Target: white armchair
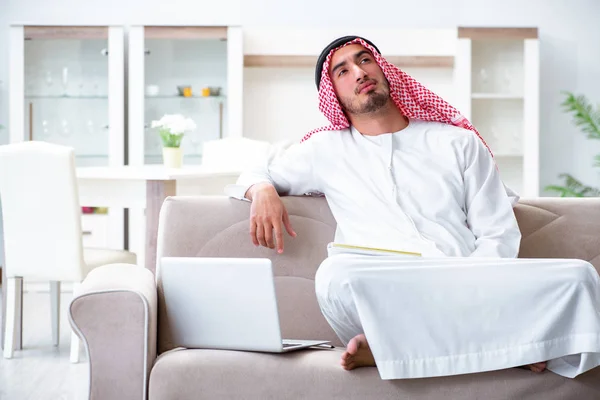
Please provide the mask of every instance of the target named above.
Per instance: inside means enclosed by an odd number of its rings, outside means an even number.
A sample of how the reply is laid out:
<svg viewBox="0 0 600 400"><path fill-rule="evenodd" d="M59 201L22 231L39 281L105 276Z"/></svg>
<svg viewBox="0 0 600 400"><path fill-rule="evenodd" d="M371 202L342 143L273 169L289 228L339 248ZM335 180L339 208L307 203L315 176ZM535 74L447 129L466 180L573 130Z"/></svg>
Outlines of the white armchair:
<svg viewBox="0 0 600 400"><path fill-rule="evenodd" d="M136 255L127 251L106 249L84 249L82 242L81 215L76 177L74 152L73 148L42 142L33 141L0 146L0 191L4 231L5 274L7 281L3 283L6 294L6 322L4 336L4 358L12 358L15 347L16 324L22 322L17 313L18 300L21 296L23 280L34 282L49 282L51 307L53 344L58 347L59 341L60 282L73 282L74 296L79 286L90 270L101 265L119 263L136 264ZM78 335L71 333L71 362L78 362L80 346Z"/></svg>

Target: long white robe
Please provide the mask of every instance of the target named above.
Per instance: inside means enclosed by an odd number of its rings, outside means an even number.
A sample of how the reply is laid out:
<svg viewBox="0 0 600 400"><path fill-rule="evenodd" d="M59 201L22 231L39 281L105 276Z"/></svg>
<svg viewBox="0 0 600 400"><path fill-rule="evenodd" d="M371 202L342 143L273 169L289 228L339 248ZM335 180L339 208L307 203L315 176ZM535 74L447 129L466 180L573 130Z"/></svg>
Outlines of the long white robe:
<svg viewBox="0 0 600 400"><path fill-rule="evenodd" d="M366 333L382 379L436 376L498 369L553 359L548 368L565 376L574 376L600 364L600 319L598 309L598 276L591 264L577 260L517 260L521 236L512 208L517 199L508 195L492 158L482 142L470 131L440 123L410 120L408 127L398 132L369 137L352 128L341 131L317 133L309 139L267 159L264 164L241 175L236 184L226 188L226 193L240 200L251 185L261 182L271 182L281 194L299 195L314 192L324 193L337 224L335 242L346 244L420 252L423 258L369 257L353 255L330 256L319 268L316 278L316 292L323 314L344 343L359 333ZM553 308L557 299L562 300L561 307ZM565 355L586 353L583 357ZM435 325L442 331L433 334ZM525 307L529 312L517 315Z"/></svg>

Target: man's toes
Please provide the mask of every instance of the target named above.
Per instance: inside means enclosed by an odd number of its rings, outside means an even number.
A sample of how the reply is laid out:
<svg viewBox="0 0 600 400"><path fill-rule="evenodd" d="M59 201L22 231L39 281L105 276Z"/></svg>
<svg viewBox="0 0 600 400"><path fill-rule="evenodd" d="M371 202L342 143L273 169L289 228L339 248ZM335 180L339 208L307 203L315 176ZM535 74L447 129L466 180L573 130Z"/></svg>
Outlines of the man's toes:
<svg viewBox="0 0 600 400"><path fill-rule="evenodd" d="M544 368L545 370L545 365L541 365L538 363L539 364L535 364L529 365L529 369L534 372L537 373L543 372Z"/></svg>
<svg viewBox="0 0 600 400"><path fill-rule="evenodd" d="M350 370L354 369L355 365L355 363L353 362L349 362L351 363L345 364L342 366L345 370Z"/></svg>

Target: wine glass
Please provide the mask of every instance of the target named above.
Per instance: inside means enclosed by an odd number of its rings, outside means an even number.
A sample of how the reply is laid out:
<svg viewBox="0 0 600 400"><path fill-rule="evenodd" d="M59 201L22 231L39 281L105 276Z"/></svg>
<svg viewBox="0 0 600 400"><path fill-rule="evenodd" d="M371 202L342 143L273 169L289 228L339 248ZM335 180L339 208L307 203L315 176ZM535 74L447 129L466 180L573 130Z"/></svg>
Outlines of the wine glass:
<svg viewBox="0 0 600 400"><path fill-rule="evenodd" d="M86 123L87 132L91 135L94 134L95 130L94 122L90 119L88 119Z"/></svg>
<svg viewBox="0 0 600 400"><path fill-rule="evenodd" d="M42 119L42 137L48 137L50 134L50 124L48 120L44 119L43 121Z"/></svg>
<svg viewBox="0 0 600 400"><path fill-rule="evenodd" d="M99 96L99 80L98 71L95 69L91 71L92 75L93 83L92 81L93 91L93 96Z"/></svg>
<svg viewBox="0 0 600 400"><path fill-rule="evenodd" d="M521 151L521 136L518 130L514 128L512 136L512 146L511 151L518 155Z"/></svg>
<svg viewBox="0 0 600 400"><path fill-rule="evenodd" d="M489 74L486 68L481 68L478 73L480 86L480 91L484 93L488 91L489 83Z"/></svg>
<svg viewBox="0 0 600 400"><path fill-rule="evenodd" d="M68 79L68 67L64 67L62 71L62 80L63 96L66 97L67 97Z"/></svg>
<svg viewBox="0 0 600 400"><path fill-rule="evenodd" d="M48 71L45 72L44 81L48 90L48 94L50 94L51 89L53 85L53 79L52 72L48 70Z"/></svg>
<svg viewBox="0 0 600 400"><path fill-rule="evenodd" d="M69 122L66 119L62 119L61 124L62 128L61 131L61 135L65 137L71 136L70 135L70 126Z"/></svg>
<svg viewBox="0 0 600 400"><path fill-rule="evenodd" d="M513 78L512 73L509 69L505 69L502 76L504 88L505 93L510 93L512 92L512 88Z"/></svg>

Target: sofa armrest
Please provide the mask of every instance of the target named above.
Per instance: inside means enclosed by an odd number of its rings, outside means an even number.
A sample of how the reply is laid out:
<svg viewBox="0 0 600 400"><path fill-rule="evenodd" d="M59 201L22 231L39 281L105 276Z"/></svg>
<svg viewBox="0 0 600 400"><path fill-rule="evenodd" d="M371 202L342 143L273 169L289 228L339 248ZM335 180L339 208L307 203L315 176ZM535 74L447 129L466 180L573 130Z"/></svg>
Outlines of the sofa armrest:
<svg viewBox="0 0 600 400"><path fill-rule="evenodd" d="M156 357L157 324L157 293L154 275L146 268L128 264L112 264L99 267L91 271L75 292L69 308L69 318L71 325L84 344L90 365L89 392L89 399L99 400L121 398L126 399L146 399L148 376Z"/></svg>

